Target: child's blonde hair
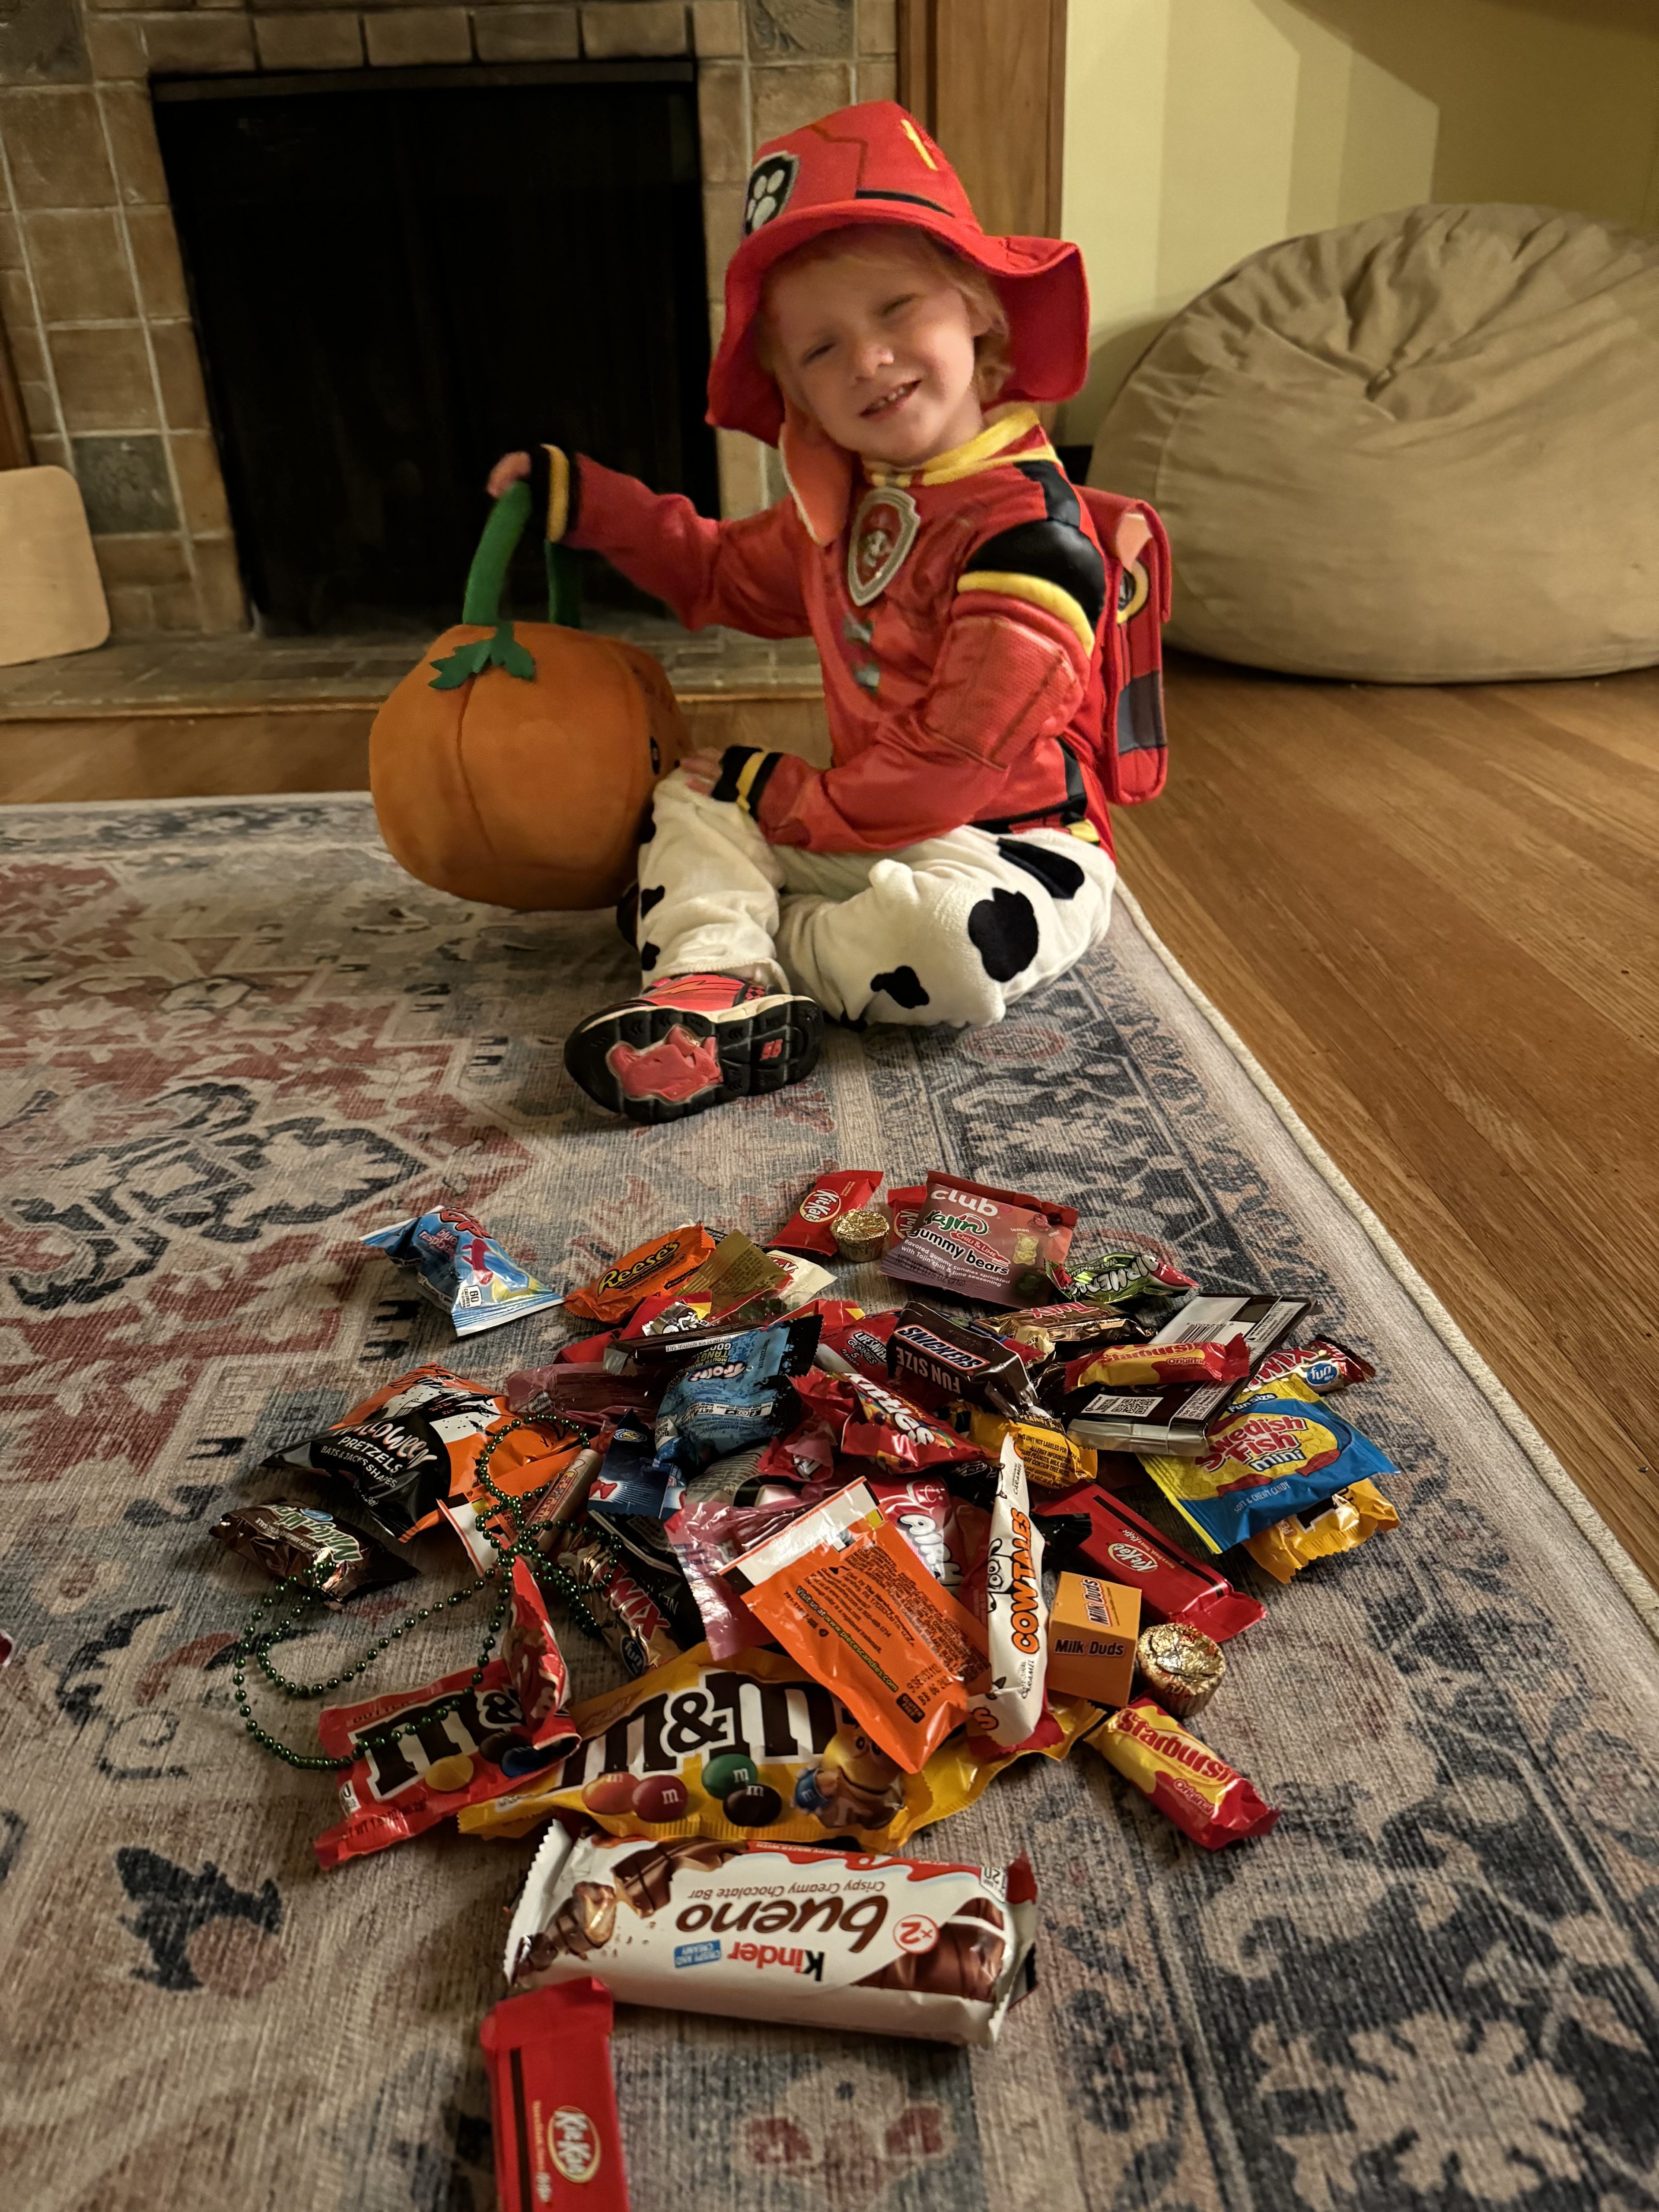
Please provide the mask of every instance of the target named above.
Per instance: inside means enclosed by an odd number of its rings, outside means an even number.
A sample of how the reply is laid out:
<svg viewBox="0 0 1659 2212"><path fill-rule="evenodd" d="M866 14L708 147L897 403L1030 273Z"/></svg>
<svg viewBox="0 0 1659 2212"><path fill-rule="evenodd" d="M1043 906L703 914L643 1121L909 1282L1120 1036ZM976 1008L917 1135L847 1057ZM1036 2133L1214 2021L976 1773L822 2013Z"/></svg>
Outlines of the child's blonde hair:
<svg viewBox="0 0 1659 2212"><path fill-rule="evenodd" d="M901 224L863 224L823 232L783 257L766 272L755 330L756 350L761 367L785 388L797 404L804 404L778 354L769 311L771 285L780 272L843 258L874 260L906 259L934 277L942 277L956 289L973 319L985 319L988 328L975 338L974 391L982 405L994 404L1012 372L1012 359L1006 309L989 276L921 230Z"/></svg>

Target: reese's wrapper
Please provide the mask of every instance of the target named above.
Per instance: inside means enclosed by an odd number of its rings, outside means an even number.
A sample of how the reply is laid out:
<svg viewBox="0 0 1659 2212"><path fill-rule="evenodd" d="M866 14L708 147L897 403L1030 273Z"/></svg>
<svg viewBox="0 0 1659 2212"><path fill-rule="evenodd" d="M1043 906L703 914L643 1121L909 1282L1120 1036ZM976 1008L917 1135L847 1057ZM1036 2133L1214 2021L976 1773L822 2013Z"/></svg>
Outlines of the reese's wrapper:
<svg viewBox="0 0 1659 2212"><path fill-rule="evenodd" d="M355 1591L384 1586L410 1577L416 1571L406 1559L396 1558L367 1534L359 1533L322 1510L292 1503L270 1502L233 1509L210 1529L209 1534L278 1580L310 1577L326 1606L334 1610Z"/></svg>
<svg viewBox="0 0 1659 2212"><path fill-rule="evenodd" d="M1064 1551L1066 1565L1077 1565L1139 1592L1145 1620L1185 1621L1221 1643L1263 1619L1266 1609L1259 1600L1235 1589L1226 1577L1177 1546L1152 1524L1103 1489L1091 1486L1053 1500L1052 1512L1064 1519L1068 1532L1064 1543L1051 1536L1055 1553Z"/></svg>
<svg viewBox="0 0 1659 2212"><path fill-rule="evenodd" d="M394 1544L438 1522L438 1504L485 1495L476 1491L473 1473L487 1442L501 1434L488 1465L491 1480L506 1496L521 1497L542 1487L575 1459L582 1441L570 1433L518 1425L504 1399L485 1388L435 1364L413 1370L385 1385L331 1427L273 1455L274 1462L334 1478L352 1491L363 1516L385 1540Z"/></svg>
<svg viewBox="0 0 1659 2212"><path fill-rule="evenodd" d="M416 1690L393 1692L355 1705L324 1707L318 1722L323 1751L335 1757L356 1753L338 1792L345 1818L314 1844L319 1863L326 1869L411 1838L451 1815L502 1795L561 1760L578 1738L565 1709L565 1665L534 1578L522 1559L514 1564L510 1608L502 1655L490 1662L475 1687L467 1668ZM440 1716L436 1708L459 1692L454 1709Z"/></svg>
<svg viewBox="0 0 1659 2212"><path fill-rule="evenodd" d="M785 1224L770 1241L781 1249L833 1259L838 1255L833 1227L839 1217L868 1206L883 1180L883 1171L858 1170L833 1170L820 1175Z"/></svg>
<svg viewBox="0 0 1659 2212"><path fill-rule="evenodd" d="M887 1522L863 1481L847 1486L746 1554L730 1570L731 1583L784 1649L840 1698L870 1738L907 1772L918 1771L945 1736L965 1719L987 1675L985 1633L970 1613L933 1579L901 1534Z"/></svg>
<svg viewBox="0 0 1659 2212"><path fill-rule="evenodd" d="M1325 1506L1282 1520L1246 1539L1243 1547L1264 1571L1287 1584L1302 1568L1317 1559L1354 1549L1375 1534L1398 1527L1400 1515L1371 1481L1363 1478L1334 1495Z"/></svg>
<svg viewBox="0 0 1659 2212"><path fill-rule="evenodd" d="M925 1203L912 1230L882 1261L883 1270L893 1279L931 1285L982 1303L1021 1307L1048 1294L1054 1270L1064 1259L1077 1218L1075 1209L937 1172L927 1180Z"/></svg>
<svg viewBox="0 0 1659 2212"><path fill-rule="evenodd" d="M1203 1458L1143 1457L1146 1471L1210 1552L1219 1553L1281 1521L1324 1502L1360 1479L1395 1474L1399 1471L1381 1449L1349 1424L1296 1376L1286 1376L1264 1385L1251 1384L1207 1433L1208 1449Z"/></svg>
<svg viewBox="0 0 1659 2212"><path fill-rule="evenodd" d="M362 1242L415 1274L422 1297L448 1314L459 1338L478 1334L531 1314L555 1310L564 1303L564 1291L550 1287L512 1259L473 1217L457 1209L440 1208L366 1236Z"/></svg>
<svg viewBox="0 0 1659 2212"><path fill-rule="evenodd" d="M1248 1780L1237 1773L1150 1698L1141 1698L1109 1716L1086 1740L1191 1839L1211 1850L1266 1832L1278 1821L1278 1810L1266 1805Z"/></svg>
<svg viewBox="0 0 1659 2212"><path fill-rule="evenodd" d="M582 1741L558 1769L537 1776L520 1790L470 1808L459 1823L468 1832L517 1834L552 1814L590 1818L613 1836L704 1837L737 1844L762 1834L768 1840L822 1844L851 1837L870 1853L896 1850L912 1832L965 1808L1019 1753L978 1759L960 1732L940 1744L918 1773L906 1772L873 1741L835 1695L785 1651L745 1649L720 1662L702 1645L658 1667L641 1679L572 1708ZM1052 1701L1060 1737L1039 1755L1061 1759L1100 1712L1084 1699L1063 1696Z"/></svg>
<svg viewBox="0 0 1659 2212"><path fill-rule="evenodd" d="M650 1240L629 1252L594 1280L567 1294L564 1308L570 1315L607 1324L625 1322L645 1297L654 1292L673 1289L695 1273L715 1250L715 1238L699 1224L687 1224Z"/></svg>
<svg viewBox="0 0 1659 2212"><path fill-rule="evenodd" d="M556 1828L543 1841L513 1917L503 1966L512 1987L521 1991L596 1978L620 2001L699 2012L984 2046L995 2043L1005 2010L1022 1991L1036 1924L1034 1882L1026 1859L1003 1869L870 1856L763 1841L732 1847L693 1838L646 1842L596 1835L575 1841Z"/></svg>

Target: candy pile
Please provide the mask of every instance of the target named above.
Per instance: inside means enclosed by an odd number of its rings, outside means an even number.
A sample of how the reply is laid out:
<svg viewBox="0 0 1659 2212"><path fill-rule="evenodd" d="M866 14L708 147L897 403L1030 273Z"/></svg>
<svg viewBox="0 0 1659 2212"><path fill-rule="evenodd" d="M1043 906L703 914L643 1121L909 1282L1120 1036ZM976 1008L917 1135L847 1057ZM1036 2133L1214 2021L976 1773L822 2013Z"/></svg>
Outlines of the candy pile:
<svg viewBox="0 0 1659 2212"><path fill-rule="evenodd" d="M1214 1562L1240 1553L1278 1583L1394 1525L1388 1458L1328 1402L1374 1372L1355 1352L1308 1329L1304 1299L1205 1291L1157 1240L1131 1231L1079 1237L1072 1208L941 1172L878 1198L880 1172L824 1174L767 1246L700 1223L664 1228L575 1290L539 1282L467 1215L443 1209L367 1237L451 1316L458 1337L554 1307L590 1328L497 1385L430 1363L397 1378L267 1463L320 1480L332 1507L283 1498L229 1512L213 1534L278 1578L236 1647L235 1696L250 1733L290 1764L339 1771L341 1817L316 1845L324 1866L374 1852L451 1818L472 1836L517 1836L549 1824L512 1922L504 1971L514 1991L487 2024L499 2148L524 2137L524 2073L574 2039L601 2060L609 1999L987 2045L1028 1981L1038 1908L1029 1863L988 1869L896 1856L912 1834L972 1802L1007 1765L1089 1745L1195 1843L1210 1850L1266 1832L1278 1815L1206 1740L1211 1705L1225 1714L1229 1644L1265 1613ZM494 1600L476 1662L430 1684L321 1710L320 1754L287 1748L253 1715L248 1666L288 1695L328 1695L363 1673L408 1627L480 1596ZM452 1535L473 1577L377 1638L355 1667L314 1685L290 1681L271 1655L312 1616L412 1572L410 1541L431 1530ZM569 2179L615 2130L607 2081L561 2104L569 2142L540 2130L534 2164ZM618 1686L575 1705L550 1609L615 1655ZM905 1302L881 1311L836 1294L835 1264L875 1261ZM522 2159L503 2162L503 2203L550 2201Z"/></svg>

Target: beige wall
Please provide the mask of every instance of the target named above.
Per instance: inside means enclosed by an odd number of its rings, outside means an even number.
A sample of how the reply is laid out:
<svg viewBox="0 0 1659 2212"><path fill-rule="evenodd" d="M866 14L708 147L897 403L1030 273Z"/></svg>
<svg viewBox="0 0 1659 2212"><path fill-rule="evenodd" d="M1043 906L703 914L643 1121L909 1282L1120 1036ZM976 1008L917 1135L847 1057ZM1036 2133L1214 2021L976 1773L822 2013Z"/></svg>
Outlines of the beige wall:
<svg viewBox="0 0 1659 2212"><path fill-rule="evenodd" d="M1064 231L1084 247L1091 289L1093 368L1088 387L1064 412L1059 434L1075 443L1089 439L1118 386L1168 317L1238 259L1269 241L1428 199L1538 201L1659 228L1659 8L1650 0L1070 0L1065 124Z"/></svg>

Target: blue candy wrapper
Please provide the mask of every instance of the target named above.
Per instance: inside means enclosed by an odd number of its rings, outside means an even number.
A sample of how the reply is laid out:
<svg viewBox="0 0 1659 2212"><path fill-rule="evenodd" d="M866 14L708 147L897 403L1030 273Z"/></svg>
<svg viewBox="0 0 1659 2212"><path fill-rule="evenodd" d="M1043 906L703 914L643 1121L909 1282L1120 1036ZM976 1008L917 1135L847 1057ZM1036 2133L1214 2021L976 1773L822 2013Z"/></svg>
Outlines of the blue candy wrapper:
<svg viewBox="0 0 1659 2212"><path fill-rule="evenodd" d="M589 1503L612 1516L666 1519L677 1511L683 1497L684 1478L676 1465L656 1462L656 1444L649 1416L630 1416L616 1419L609 1445L589 1489Z"/></svg>
<svg viewBox="0 0 1659 2212"><path fill-rule="evenodd" d="M800 1315L771 1327L734 1333L700 1347L680 1366L662 1395L656 1417L650 1463L639 1468L619 1456L616 1491L601 1498L601 1485L613 1473L610 1453L595 1480L591 1500L609 1513L666 1519L680 1509L686 1480L713 1461L765 1441L777 1433L794 1404L790 1379L810 1364L821 1326L820 1316ZM622 1439L619 1427L613 1453Z"/></svg>
<svg viewBox="0 0 1659 2212"><path fill-rule="evenodd" d="M364 1237L363 1243L417 1275L421 1295L448 1315L458 1337L468 1337L535 1312L556 1310L564 1301L564 1291L549 1288L509 1257L473 1216L456 1209L441 1208Z"/></svg>
<svg viewBox="0 0 1659 2212"><path fill-rule="evenodd" d="M1145 1470L1211 1553L1219 1553L1294 1514L1318 1506L1361 1478L1388 1477L1399 1472L1385 1453L1294 1376L1244 1388L1207 1434L1209 1448L1204 1458L1143 1457Z"/></svg>

